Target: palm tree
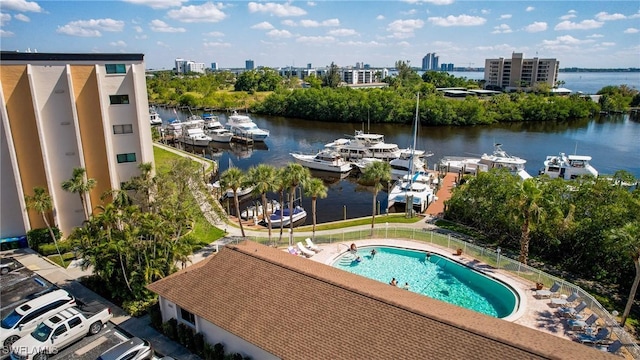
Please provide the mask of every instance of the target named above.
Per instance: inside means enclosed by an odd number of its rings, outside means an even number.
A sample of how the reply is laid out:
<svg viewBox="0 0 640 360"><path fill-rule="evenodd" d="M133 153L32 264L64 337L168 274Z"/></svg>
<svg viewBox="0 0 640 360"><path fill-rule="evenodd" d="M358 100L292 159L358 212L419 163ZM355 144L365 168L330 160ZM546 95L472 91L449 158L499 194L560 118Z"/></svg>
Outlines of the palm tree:
<svg viewBox="0 0 640 360"><path fill-rule="evenodd" d="M43 187L34 187L34 196L25 196L25 200L27 209L34 210L40 214L49 232L50 237L52 238L61 261L63 267L65 267L65 263L59 249L56 237L46 215L50 211L53 209L52 200L50 196Z"/></svg>
<svg viewBox="0 0 640 360"><path fill-rule="evenodd" d="M304 185L305 191L305 195L310 196L312 200L312 218L313 224L312 237L315 241L316 219L316 204L317 198L327 198L327 188L324 184L322 180L318 178L312 178Z"/></svg>
<svg viewBox="0 0 640 360"><path fill-rule="evenodd" d="M296 189L299 185L304 186L311 177L309 169L302 166L302 165L295 163L289 163L283 170L283 180L284 186L289 188L289 213L290 219L289 223L290 231L289 245L292 245L293 233L293 214Z"/></svg>
<svg viewBox="0 0 640 360"><path fill-rule="evenodd" d="M624 327L634 301L640 280L640 221L636 221L625 224L622 228L613 229L610 234L608 239L611 246L619 249L633 260L635 268L635 276L625 308L623 312L620 324Z"/></svg>
<svg viewBox="0 0 640 360"><path fill-rule="evenodd" d="M230 167L221 174L220 179L220 184L222 189L232 189L233 193L234 202L236 213L241 231L242 237L245 237L245 234L243 226L240 215L239 201L238 197L237 190L247 184L246 175L238 168L234 167Z"/></svg>
<svg viewBox="0 0 640 360"><path fill-rule="evenodd" d="M275 185L277 191L279 195L279 200L281 211L281 218L284 214L284 191L286 187L284 180L285 175L286 171L286 168L281 168L277 170ZM278 243L280 243L282 239L284 222L280 220L280 231L279 236Z"/></svg>
<svg viewBox="0 0 640 360"><path fill-rule="evenodd" d="M519 261L524 264L527 264L530 241L530 233L538 226L536 225L545 220L546 216L546 212L543 206L545 202L543 193L538 184L538 180L534 178L530 178L518 183L518 194L514 199L514 217L516 220L516 224L519 224L521 229L520 248Z"/></svg>
<svg viewBox="0 0 640 360"><path fill-rule="evenodd" d="M69 180L67 180L62 183L62 189L68 192L79 194L81 203L85 214L85 220L89 220L89 211L86 204L85 199L85 195L89 192L96 187L96 180L91 178L90 178L85 181L86 173L86 168L74 168L72 176Z"/></svg>
<svg viewBox="0 0 640 360"><path fill-rule="evenodd" d="M373 183L374 188L374 192L372 204L372 214L371 231L370 235L373 236L376 212L376 202L377 196L379 192L383 187L382 182L389 182L391 179L391 167L389 163L381 161L377 161L371 163L366 166L363 172L363 176L364 180L368 183Z"/></svg>
<svg viewBox="0 0 640 360"><path fill-rule="evenodd" d="M264 164L260 164L256 167L251 167L248 172L248 176L250 180L254 185L254 193L260 194L263 208L262 216L262 220L267 219L269 244L271 242L272 231L271 222L271 217L266 215L268 211L266 193L271 192L276 190L276 176L277 172L274 166Z"/></svg>

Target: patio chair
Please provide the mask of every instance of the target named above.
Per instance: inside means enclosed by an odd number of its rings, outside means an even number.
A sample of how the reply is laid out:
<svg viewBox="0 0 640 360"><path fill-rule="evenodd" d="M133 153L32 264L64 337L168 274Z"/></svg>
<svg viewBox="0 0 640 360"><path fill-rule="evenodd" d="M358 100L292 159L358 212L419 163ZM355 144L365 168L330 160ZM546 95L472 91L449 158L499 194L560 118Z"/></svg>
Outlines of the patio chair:
<svg viewBox="0 0 640 360"><path fill-rule="evenodd" d="M560 290L560 284L556 282L552 285L550 289L546 290L537 290L534 295L538 298L541 299L546 298L550 298Z"/></svg>
<svg viewBox="0 0 640 360"><path fill-rule="evenodd" d="M598 329L600 330L594 335L580 334L577 335L576 340L577 341L584 344L598 344L607 339L609 335L610 332L608 328L603 328Z"/></svg>
<svg viewBox="0 0 640 360"><path fill-rule="evenodd" d="M289 246L288 249L288 253L294 255L300 255L300 254L293 246Z"/></svg>
<svg viewBox="0 0 640 360"><path fill-rule="evenodd" d="M565 306L572 303L578 299L579 298L578 294L575 292L565 298L560 297L556 298L552 298L549 303L550 308L551 307L558 307Z"/></svg>
<svg viewBox="0 0 640 360"><path fill-rule="evenodd" d="M306 247L315 252L319 252L322 250L315 244L314 244L310 237L305 239L307 245L308 246Z"/></svg>
<svg viewBox="0 0 640 360"><path fill-rule="evenodd" d="M557 313L560 317L571 318L577 318L580 313L587 307L587 305L583 300L581 303L574 307L563 307L559 308Z"/></svg>
<svg viewBox="0 0 640 360"><path fill-rule="evenodd" d="M606 345L602 344L597 347L601 350L612 354L616 354L622 347L623 345L621 341L620 340L616 340L610 344Z"/></svg>
<svg viewBox="0 0 640 360"><path fill-rule="evenodd" d="M299 251L307 257L312 257L316 253L308 249L300 242L298 242L297 245Z"/></svg>
<svg viewBox="0 0 640 360"><path fill-rule="evenodd" d="M569 327L574 331L584 330L585 328L593 326L598 319L598 315L594 314L592 314L585 320L573 319L569 319L568 322Z"/></svg>

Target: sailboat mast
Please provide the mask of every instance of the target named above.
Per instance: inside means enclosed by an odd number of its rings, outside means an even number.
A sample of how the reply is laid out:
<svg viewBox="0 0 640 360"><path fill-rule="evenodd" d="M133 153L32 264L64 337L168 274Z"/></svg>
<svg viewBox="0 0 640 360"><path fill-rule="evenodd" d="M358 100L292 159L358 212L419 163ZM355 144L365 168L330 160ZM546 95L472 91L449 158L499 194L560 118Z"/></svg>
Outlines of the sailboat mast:
<svg viewBox="0 0 640 360"><path fill-rule="evenodd" d="M409 174L410 177L413 177L414 173L414 160L417 138L417 131L419 115L419 93L417 94L416 111L414 124L413 131L413 144L412 146L410 159Z"/></svg>

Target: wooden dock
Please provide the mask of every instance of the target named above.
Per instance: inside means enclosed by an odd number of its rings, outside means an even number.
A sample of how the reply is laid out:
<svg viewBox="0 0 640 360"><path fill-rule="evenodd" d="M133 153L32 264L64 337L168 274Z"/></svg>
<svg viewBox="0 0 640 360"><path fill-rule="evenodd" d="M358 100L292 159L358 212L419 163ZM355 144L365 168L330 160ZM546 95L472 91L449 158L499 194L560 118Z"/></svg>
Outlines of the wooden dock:
<svg viewBox="0 0 640 360"><path fill-rule="evenodd" d="M428 216L429 215L436 217L442 217L444 214L444 202L451 198L451 194L452 190L455 186L455 181L458 175L457 173L450 173L446 173L445 177L441 179L441 183L437 192L436 191L436 196L438 200L431 203L427 208L425 212Z"/></svg>
<svg viewBox="0 0 640 360"><path fill-rule="evenodd" d="M232 137L232 141L248 145L252 145L254 142L253 137L238 135L237 134Z"/></svg>

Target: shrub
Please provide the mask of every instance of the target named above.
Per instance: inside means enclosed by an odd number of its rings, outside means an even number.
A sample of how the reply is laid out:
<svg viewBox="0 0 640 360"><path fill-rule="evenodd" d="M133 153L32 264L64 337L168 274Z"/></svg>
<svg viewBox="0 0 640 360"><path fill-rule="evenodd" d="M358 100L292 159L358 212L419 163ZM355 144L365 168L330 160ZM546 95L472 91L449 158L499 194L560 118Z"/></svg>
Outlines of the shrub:
<svg viewBox="0 0 640 360"><path fill-rule="evenodd" d="M162 329L162 314L160 308L160 306L158 302L153 303L148 309L151 326L155 329L161 331Z"/></svg>
<svg viewBox="0 0 640 360"><path fill-rule="evenodd" d="M179 343L186 347L187 349L192 350L194 349L194 334L192 328L191 328L185 324L181 323L177 327L178 339Z"/></svg>
<svg viewBox="0 0 640 360"><path fill-rule="evenodd" d="M222 343L216 343L213 347L213 355L212 359L217 360L224 360L225 351L224 346Z"/></svg>
<svg viewBox="0 0 640 360"><path fill-rule="evenodd" d="M204 357L205 351L205 347L206 341L205 343L204 335L201 333L196 333L193 338L194 342L194 350L197 355L201 357Z"/></svg>
<svg viewBox="0 0 640 360"><path fill-rule="evenodd" d="M54 243L48 243L44 244L40 244L37 251L44 256L57 255L57 251L56 247ZM71 251L71 243L68 241L58 241L58 247L61 254L64 254Z"/></svg>
<svg viewBox="0 0 640 360"><path fill-rule="evenodd" d="M47 228L42 228L38 229L33 229L27 232L27 239L30 247L36 251L40 252L39 248L42 244L46 244L53 243L53 238L52 240ZM60 231L57 227L53 226L52 228L53 232L56 237L56 241L60 239L62 235Z"/></svg>
<svg viewBox="0 0 640 360"><path fill-rule="evenodd" d="M176 341L177 339L178 341L177 325L177 321L175 318L171 318L171 319L164 323L163 322L162 329L164 334L172 340Z"/></svg>
<svg viewBox="0 0 640 360"><path fill-rule="evenodd" d="M148 312L150 307L157 303L157 299L146 299L144 300L138 300L124 301L122 305L123 310L124 310L130 315L136 317L142 316Z"/></svg>

